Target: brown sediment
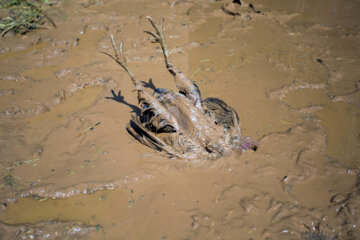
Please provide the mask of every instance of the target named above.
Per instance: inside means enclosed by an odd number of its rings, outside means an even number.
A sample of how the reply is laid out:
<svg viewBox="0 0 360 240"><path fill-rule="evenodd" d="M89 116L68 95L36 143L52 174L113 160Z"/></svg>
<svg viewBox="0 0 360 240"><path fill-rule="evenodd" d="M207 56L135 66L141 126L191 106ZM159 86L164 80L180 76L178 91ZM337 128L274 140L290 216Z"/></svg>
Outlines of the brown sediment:
<svg viewBox="0 0 360 240"><path fill-rule="evenodd" d="M360 201L359 186L359 64L359 4L351 1L296 1L290 5L287 1L247 1L232 7L242 15L230 16L220 8L227 2L229 11L232 1L106 1L57 2L48 14L57 24L59 28L37 30L21 36L7 35L1 40L0 93L0 169L1 229L0 236L7 236L20 229L22 234L44 230L44 226L51 225L45 232L52 234L65 230L75 222L80 222L83 228L91 227L91 235L83 239L142 239L150 237L156 239L355 239L359 238ZM201 160L195 162L168 158L138 143L126 130L132 112L139 113L134 88L126 73L119 70L111 60L99 52L112 50L108 35L123 41L129 66L150 93L154 86L175 89L175 85L164 64L162 53L142 31L152 29L145 16L165 17L164 28L172 61L200 87L202 96L222 99L236 110L242 123L242 135L260 140L260 149L230 156L213 161Z"/></svg>
<svg viewBox="0 0 360 240"><path fill-rule="evenodd" d="M358 211L359 188L358 183L359 170L350 170L335 162L330 162L324 155L326 138L319 125L311 121L305 123L283 132L269 134L261 140L261 148L256 152L245 152L240 158L236 157L224 158L217 161L213 165L195 168L173 164L148 180L140 179L130 181L121 187L111 191L100 191L90 195L82 195L60 200L37 196L32 199L19 199L17 203L8 203L6 215L0 219L8 224L41 222L53 219L80 221L89 225L99 224L104 227L107 236L142 238L149 234L154 237L190 238L195 235L211 238L219 236L231 238L235 236L243 238L247 237L260 238L267 236L278 239L299 238L303 234L322 234L330 239L340 235L358 236L355 225L359 221L355 217ZM100 233L97 236L100 240L104 233ZM350 218L348 210L355 214ZM75 210L78 216L73 216ZM124 233L123 228L129 230Z"/></svg>

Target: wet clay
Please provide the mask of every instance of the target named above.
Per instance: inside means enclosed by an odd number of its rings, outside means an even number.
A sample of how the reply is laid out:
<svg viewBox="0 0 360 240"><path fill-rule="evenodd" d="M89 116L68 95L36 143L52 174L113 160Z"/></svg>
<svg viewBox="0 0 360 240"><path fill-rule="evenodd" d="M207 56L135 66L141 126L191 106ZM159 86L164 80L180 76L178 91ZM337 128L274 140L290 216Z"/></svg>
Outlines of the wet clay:
<svg viewBox="0 0 360 240"><path fill-rule="evenodd" d="M275 1L262 0L252 1L161 1L139 0L70 1L62 0L54 3L47 13L57 25L56 29L39 29L24 35L7 34L0 43L0 239L94 239L341 239L360 239L359 125L360 27L360 4L355 1ZM143 106L137 104L137 88L124 71L102 52L114 54L110 36L123 43L127 66L133 71L145 92L166 110L176 124L162 126L160 121L147 128L141 120ZM201 91L202 101L196 101L199 95L191 85L182 86L178 80L172 82L160 43L151 43L154 37L142 31L157 32L146 17L151 15L156 26L165 18L163 25L171 64L193 81ZM225 131L226 127L215 123L219 105L232 112L221 116L233 116L236 111L241 121L241 135L256 139L260 145L257 151L237 151L239 147L248 147L247 143L230 144L234 134ZM126 131L137 126L161 141L171 154L158 152L141 143ZM175 128L200 151L184 153L183 145L175 146L168 137ZM216 136L197 130L188 113L197 108L198 123L211 122L208 126ZM228 141L228 149L215 148L217 141ZM154 130L155 125L169 131L161 132ZM214 141L201 140L202 136Z"/></svg>

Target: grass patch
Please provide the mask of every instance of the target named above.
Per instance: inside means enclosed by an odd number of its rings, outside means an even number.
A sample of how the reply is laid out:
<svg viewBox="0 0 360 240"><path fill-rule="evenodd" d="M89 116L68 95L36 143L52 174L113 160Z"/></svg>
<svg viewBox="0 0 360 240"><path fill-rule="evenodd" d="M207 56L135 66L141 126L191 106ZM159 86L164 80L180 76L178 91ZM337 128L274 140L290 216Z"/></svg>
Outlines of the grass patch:
<svg viewBox="0 0 360 240"><path fill-rule="evenodd" d="M0 0L0 7L3 13L1 14L3 15L0 20L0 31L2 36L3 36L10 31L17 33L24 34L30 31L30 30L39 28L47 20L56 27L53 21L45 14L43 10L45 6L50 6L53 4L48 0Z"/></svg>

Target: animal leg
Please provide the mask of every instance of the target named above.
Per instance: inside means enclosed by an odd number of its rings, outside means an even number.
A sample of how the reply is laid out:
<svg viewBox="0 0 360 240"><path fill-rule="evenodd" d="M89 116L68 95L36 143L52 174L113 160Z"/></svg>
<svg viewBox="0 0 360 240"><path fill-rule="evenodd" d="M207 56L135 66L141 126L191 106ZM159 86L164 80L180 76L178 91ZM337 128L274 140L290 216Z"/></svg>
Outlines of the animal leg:
<svg viewBox="0 0 360 240"><path fill-rule="evenodd" d="M197 85L193 81L188 78L179 70L174 66L170 60L169 53L167 48L165 39L164 35L163 26L164 19L161 19L160 25L156 24L151 17L147 17L156 32L144 31L149 34L154 38L153 41L154 42L160 43L165 60L166 67L169 72L173 75L175 82L176 86L180 92L193 102L193 103L197 108L201 109L202 103L201 94L199 89Z"/></svg>
<svg viewBox="0 0 360 240"><path fill-rule="evenodd" d="M103 53L109 56L117 63L127 72L136 88L138 92L138 100L142 107L142 113L151 111L152 112L151 116L153 116L149 121L156 131L160 130L170 125L175 131L179 131L178 124L176 120L164 106L152 95L145 91L144 87L141 83L134 75L128 67L126 61L123 50L122 43L120 43L119 48L116 45L113 35L111 35L111 40L113 48L115 53L114 55L104 52Z"/></svg>

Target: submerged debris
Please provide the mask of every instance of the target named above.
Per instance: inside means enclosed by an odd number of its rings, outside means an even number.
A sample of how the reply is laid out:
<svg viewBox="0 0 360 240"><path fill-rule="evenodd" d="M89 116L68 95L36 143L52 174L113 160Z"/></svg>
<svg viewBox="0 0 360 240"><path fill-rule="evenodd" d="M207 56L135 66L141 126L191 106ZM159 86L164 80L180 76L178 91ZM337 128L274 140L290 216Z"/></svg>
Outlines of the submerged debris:
<svg viewBox="0 0 360 240"><path fill-rule="evenodd" d="M149 16L148 19L156 32L145 31L154 38L152 42L160 44L165 60L166 67L174 79L178 92L162 88L156 88L152 94L146 93L143 83L137 79L128 67L126 61L123 51L122 42L118 48L112 35L111 39L115 55L105 53L118 63L129 75L138 92L138 100L141 107L141 113L138 115L134 115L127 127L128 132L145 145L159 151L165 151L170 157L199 158L215 159L227 155L234 149L239 149L241 137L240 122L237 114L235 110L220 99L212 98L202 99L200 91L198 87L195 83L185 76L185 74L174 66L170 59L169 52L167 48L163 31L163 19L158 26Z"/></svg>

